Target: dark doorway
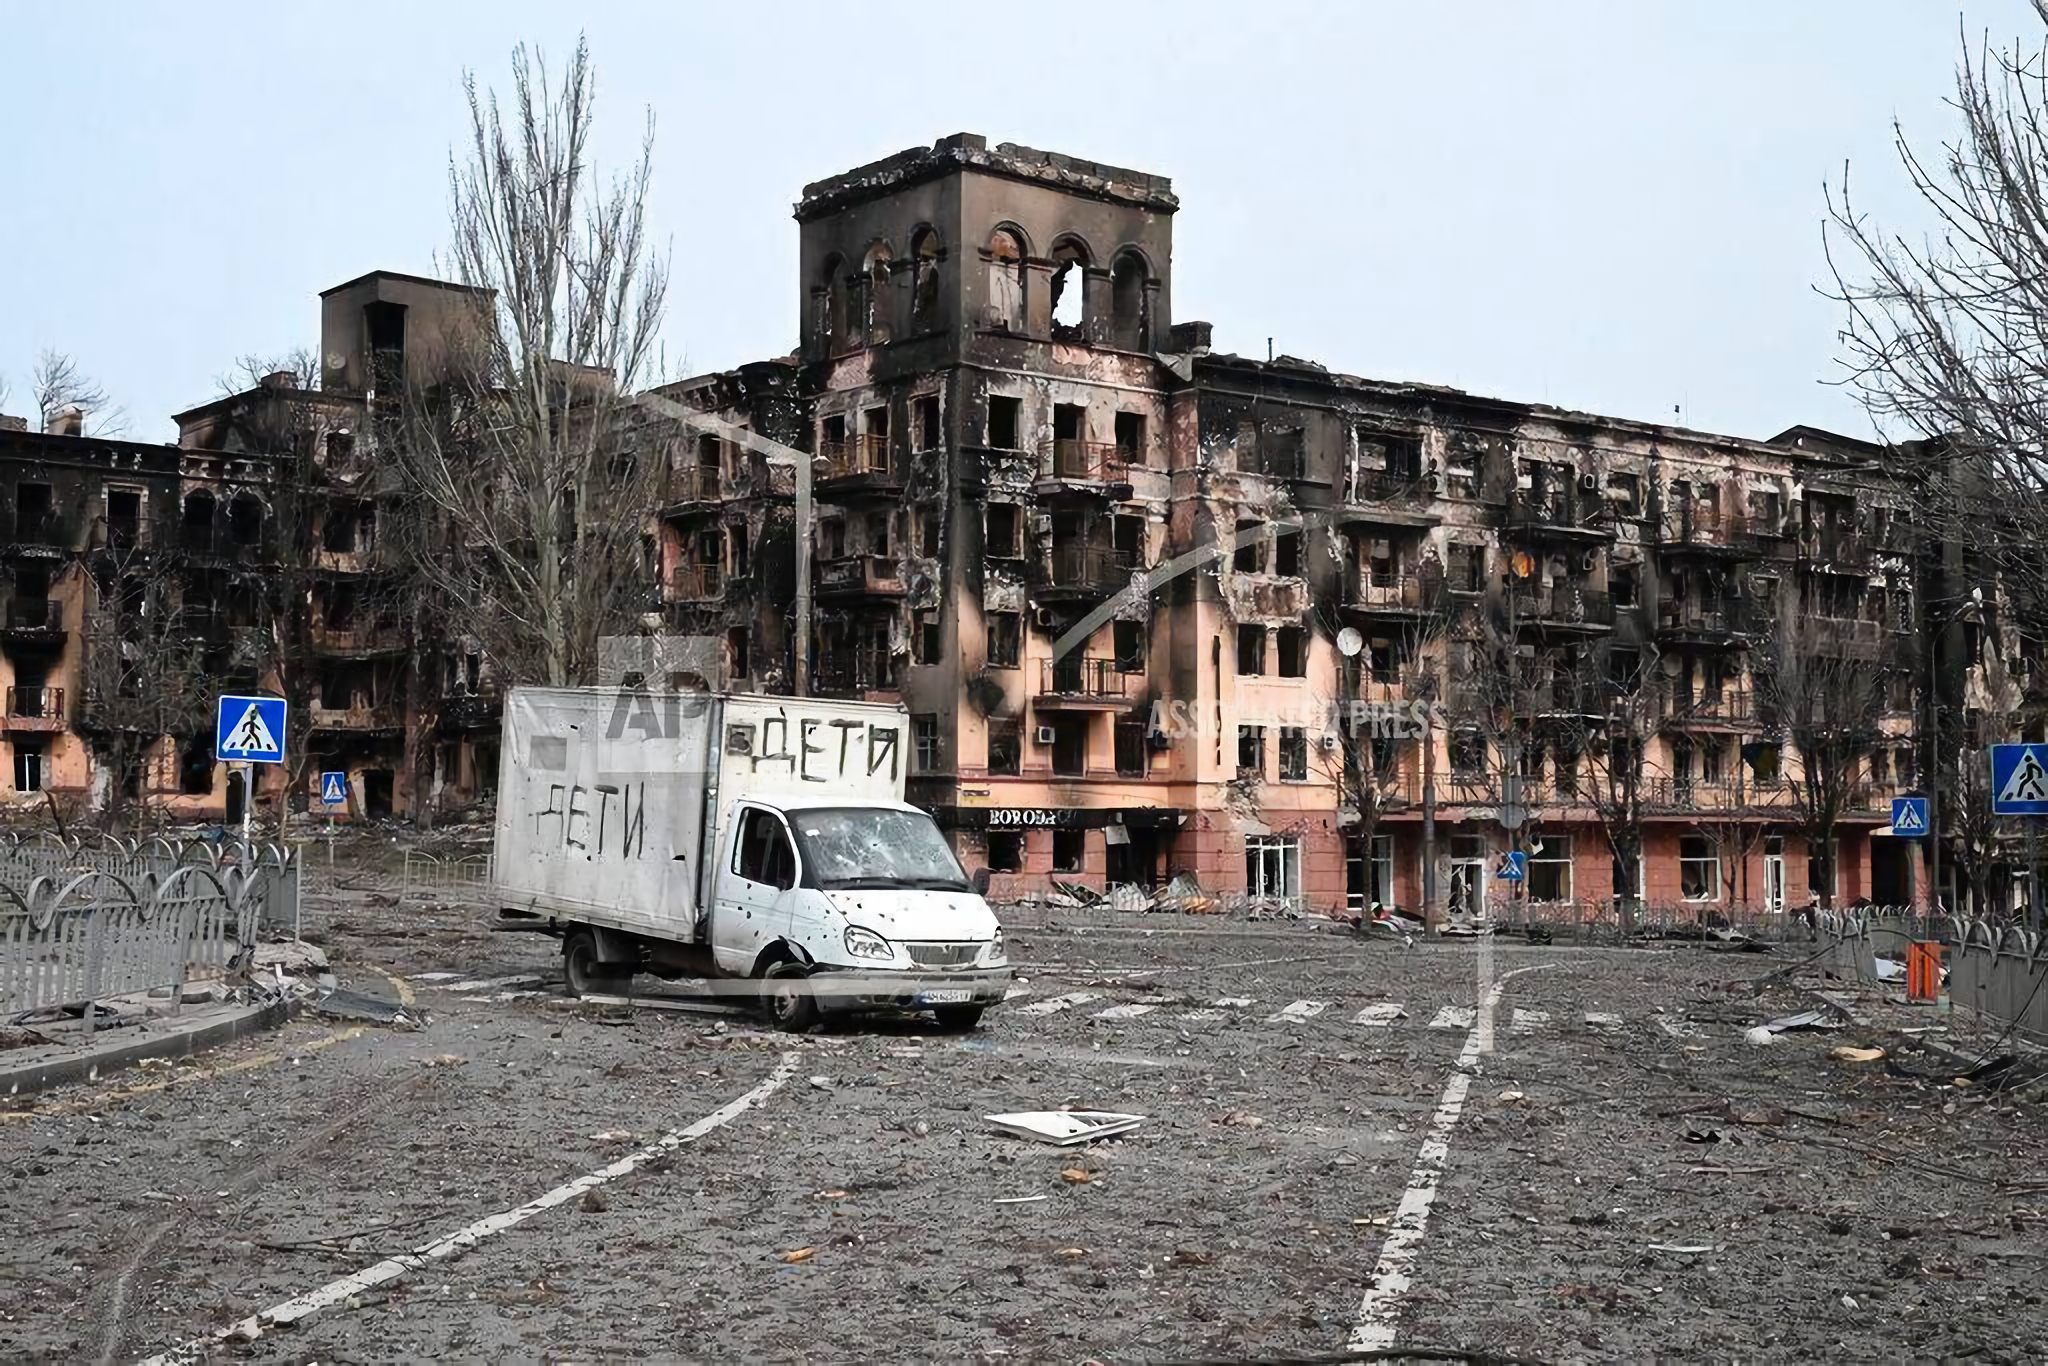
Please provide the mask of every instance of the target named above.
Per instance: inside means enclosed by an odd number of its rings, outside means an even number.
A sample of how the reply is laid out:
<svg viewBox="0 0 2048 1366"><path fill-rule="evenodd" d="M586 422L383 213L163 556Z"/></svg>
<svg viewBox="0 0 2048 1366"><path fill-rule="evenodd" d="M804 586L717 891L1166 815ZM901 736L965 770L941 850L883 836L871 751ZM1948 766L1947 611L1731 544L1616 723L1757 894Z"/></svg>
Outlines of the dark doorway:
<svg viewBox="0 0 2048 1366"><path fill-rule="evenodd" d="M362 773L365 815L371 819L390 818L394 813L394 774L389 770L366 770Z"/></svg>
<svg viewBox="0 0 2048 1366"><path fill-rule="evenodd" d="M1110 841L1105 844L1105 884L1112 886L1127 883L1150 889L1159 885L1160 831L1149 828L1127 828L1127 841L1121 843Z"/></svg>
<svg viewBox="0 0 2048 1366"><path fill-rule="evenodd" d="M1895 838L1878 838L1871 841L1871 899L1880 905L1903 906L1909 903L1909 859L1915 847L1913 842Z"/></svg>

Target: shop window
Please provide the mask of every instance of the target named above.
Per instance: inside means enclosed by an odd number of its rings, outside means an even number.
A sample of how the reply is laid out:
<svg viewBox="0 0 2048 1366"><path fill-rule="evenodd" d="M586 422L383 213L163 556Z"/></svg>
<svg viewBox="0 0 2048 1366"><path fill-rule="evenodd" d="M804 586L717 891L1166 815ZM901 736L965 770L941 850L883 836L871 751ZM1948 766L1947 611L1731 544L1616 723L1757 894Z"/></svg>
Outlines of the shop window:
<svg viewBox="0 0 2048 1366"><path fill-rule="evenodd" d="M991 832L986 836L987 850L987 865L991 872L1008 873L1021 872L1024 864L1025 838L1023 832Z"/></svg>
<svg viewBox="0 0 2048 1366"><path fill-rule="evenodd" d="M1245 847L1247 895L1255 899L1297 899L1300 894L1300 844L1294 836L1247 838Z"/></svg>
<svg viewBox="0 0 2048 1366"><path fill-rule="evenodd" d="M1052 862L1054 872L1077 874L1083 871L1085 856L1085 830L1055 830L1052 835Z"/></svg>
<svg viewBox="0 0 2048 1366"><path fill-rule="evenodd" d="M1682 836L1679 842L1679 866L1681 895L1687 901L1714 901L1719 899L1720 863L1709 840L1700 836Z"/></svg>
<svg viewBox="0 0 2048 1366"><path fill-rule="evenodd" d="M1529 850L1527 865L1527 896L1530 901L1549 902L1569 901L1572 897L1572 844L1569 836L1545 834L1542 840L1542 848Z"/></svg>

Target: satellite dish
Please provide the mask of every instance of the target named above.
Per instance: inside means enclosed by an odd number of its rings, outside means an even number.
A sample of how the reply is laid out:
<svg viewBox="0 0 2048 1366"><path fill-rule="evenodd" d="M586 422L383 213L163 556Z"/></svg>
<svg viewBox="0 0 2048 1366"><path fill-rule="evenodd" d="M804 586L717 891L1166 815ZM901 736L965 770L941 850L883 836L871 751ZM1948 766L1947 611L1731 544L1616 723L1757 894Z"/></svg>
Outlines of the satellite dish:
<svg viewBox="0 0 2048 1366"><path fill-rule="evenodd" d="M1348 626L1341 629L1336 638L1336 645L1341 654L1346 657L1356 657L1362 650L1364 641L1360 631Z"/></svg>

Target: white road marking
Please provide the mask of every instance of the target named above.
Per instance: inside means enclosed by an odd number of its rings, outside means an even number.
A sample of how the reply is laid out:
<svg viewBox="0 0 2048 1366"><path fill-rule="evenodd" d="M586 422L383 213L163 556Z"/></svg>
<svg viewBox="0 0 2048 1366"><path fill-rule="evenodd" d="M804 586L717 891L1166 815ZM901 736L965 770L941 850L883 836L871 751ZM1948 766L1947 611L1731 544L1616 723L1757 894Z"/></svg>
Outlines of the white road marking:
<svg viewBox="0 0 2048 1366"><path fill-rule="evenodd" d="M1375 1027L1391 1027L1396 1020L1406 1018L1406 1013L1402 1005L1397 1003L1381 1003L1364 1008L1351 1020L1353 1024Z"/></svg>
<svg viewBox="0 0 2048 1366"><path fill-rule="evenodd" d="M1517 1008L1512 1013L1511 1031L1525 1033L1537 1030L1549 1023L1549 1016L1547 1012Z"/></svg>
<svg viewBox="0 0 2048 1366"><path fill-rule="evenodd" d="M428 972L413 975L410 980L417 982L426 982L430 983L455 980L463 976L463 974L452 972Z"/></svg>
<svg viewBox="0 0 2048 1366"><path fill-rule="evenodd" d="M1295 1001L1267 1018L1267 1023L1295 1023L1304 1021L1319 1015L1328 1007L1330 1002L1304 999Z"/></svg>
<svg viewBox="0 0 2048 1366"><path fill-rule="evenodd" d="M487 992L519 986L532 986L543 980L532 973L518 975L493 978L473 979L448 983L440 989L455 993L472 993Z"/></svg>
<svg viewBox="0 0 2048 1366"><path fill-rule="evenodd" d="M1396 1318L1401 1297L1412 1284L1407 1269L1416 1256L1427 1229L1430 1210L1447 1163L1449 1138L1460 1116L1472 1081L1473 1071L1491 1033L1491 1019L1510 978L1542 967L1512 969L1493 982L1476 1009L1463 1008L1468 1021L1477 1014L1423 1141L1407 1187L1394 1215L1359 1309L1357 1325L1350 1338L1349 1349L1354 1352L1387 1352L1396 1343Z"/></svg>
<svg viewBox="0 0 2048 1366"><path fill-rule="evenodd" d="M1151 1012L1158 1008L1156 1004L1135 1003L1111 1007L1098 1013L1093 1018L1111 1020L1135 1018Z"/></svg>
<svg viewBox="0 0 2048 1366"><path fill-rule="evenodd" d="M1223 1018L1226 1013L1222 1010L1211 1008L1202 1008L1183 1013L1176 1018L1183 1022L1210 1021Z"/></svg>
<svg viewBox="0 0 2048 1366"><path fill-rule="evenodd" d="M1585 1025L1596 1027L1618 1027L1623 1023L1621 1017L1616 1014L1597 1012L1587 1012L1584 1016Z"/></svg>
<svg viewBox="0 0 2048 1366"><path fill-rule="evenodd" d="M1051 998L1018 1008L1018 1013L1028 1015L1047 1015L1099 999L1098 994L1075 992Z"/></svg>
<svg viewBox="0 0 2048 1366"><path fill-rule="evenodd" d="M253 1342L272 1329L293 1326L348 1299L458 1254L553 1207L564 1204L587 1191L628 1174L653 1159L699 1139L768 1099L794 1072L800 1055L795 1051L784 1053L778 1065L760 1085L686 1127L671 1132L650 1146L556 1188L516 1208L496 1213L445 1235L406 1254L388 1258L324 1286L261 1311L208 1336L195 1339L147 1360L142 1366L185 1366L205 1359L210 1350L228 1342Z"/></svg>
<svg viewBox="0 0 2048 1366"><path fill-rule="evenodd" d="M1475 1010L1471 1007L1447 1006L1440 1009L1431 1021L1428 1027L1432 1029L1471 1029L1475 1021Z"/></svg>
<svg viewBox="0 0 2048 1366"><path fill-rule="evenodd" d="M1243 998L1227 997L1215 999L1212 1004L1217 1007L1230 1008L1242 1008L1249 1007L1254 1004L1253 998Z"/></svg>

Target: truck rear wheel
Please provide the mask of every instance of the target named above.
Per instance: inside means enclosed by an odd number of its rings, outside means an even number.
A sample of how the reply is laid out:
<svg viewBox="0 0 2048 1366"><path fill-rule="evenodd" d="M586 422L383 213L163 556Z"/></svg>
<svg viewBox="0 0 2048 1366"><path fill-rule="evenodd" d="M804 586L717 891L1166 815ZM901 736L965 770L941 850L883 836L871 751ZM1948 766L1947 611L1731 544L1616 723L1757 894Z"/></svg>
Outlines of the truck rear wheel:
<svg viewBox="0 0 2048 1366"><path fill-rule="evenodd" d="M595 936L589 930L576 930L567 935L563 942L564 971L568 989L573 996L626 994L633 973L601 964L597 956Z"/></svg>
<svg viewBox="0 0 2048 1366"><path fill-rule="evenodd" d="M945 1030L963 1032L971 1030L977 1026L985 1010L983 1005L956 1005L933 1008L937 1023Z"/></svg>
<svg viewBox="0 0 2048 1366"><path fill-rule="evenodd" d="M819 1021L819 1012L815 996L808 984L809 974L802 964L786 959L769 964L762 972L761 1003L775 1027L786 1032L804 1033Z"/></svg>

